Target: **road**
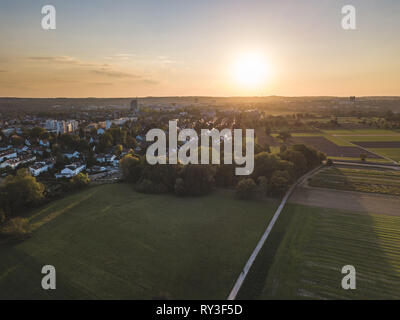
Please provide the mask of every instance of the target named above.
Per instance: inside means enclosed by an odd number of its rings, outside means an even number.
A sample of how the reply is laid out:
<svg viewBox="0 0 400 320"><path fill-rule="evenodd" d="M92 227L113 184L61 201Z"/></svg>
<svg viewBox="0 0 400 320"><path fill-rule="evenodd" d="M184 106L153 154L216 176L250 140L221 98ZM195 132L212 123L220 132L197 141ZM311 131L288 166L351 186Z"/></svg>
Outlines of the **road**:
<svg viewBox="0 0 400 320"><path fill-rule="evenodd" d="M267 228L262 236L253 252L245 265L229 295L227 299L230 300L235 300L238 293L245 280L248 273L260 251L264 245L275 223L279 217L289 198L298 185L300 184L311 176L323 166L319 166L306 174L297 180L286 193L268 225Z"/></svg>

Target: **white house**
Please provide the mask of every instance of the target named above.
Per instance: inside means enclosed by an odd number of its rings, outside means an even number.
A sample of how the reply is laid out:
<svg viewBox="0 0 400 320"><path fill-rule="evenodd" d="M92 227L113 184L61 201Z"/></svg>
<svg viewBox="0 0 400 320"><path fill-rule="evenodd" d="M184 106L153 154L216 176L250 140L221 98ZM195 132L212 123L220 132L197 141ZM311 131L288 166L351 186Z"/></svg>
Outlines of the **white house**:
<svg viewBox="0 0 400 320"><path fill-rule="evenodd" d="M114 161L116 159L116 155L112 154L107 154L105 157L106 162L110 162L110 163Z"/></svg>
<svg viewBox="0 0 400 320"><path fill-rule="evenodd" d="M105 154L98 154L96 157L96 161L100 163L102 163L106 162L106 158Z"/></svg>
<svg viewBox="0 0 400 320"><path fill-rule="evenodd" d="M3 161L8 159L15 158L17 157L17 153L15 151L11 150L7 150L5 151L0 153L0 162L4 162Z"/></svg>
<svg viewBox="0 0 400 320"><path fill-rule="evenodd" d="M61 174L56 174L56 178L63 178L61 177L69 178L79 174L81 172L86 168L86 165L81 163L75 163L68 165L59 173Z"/></svg>
<svg viewBox="0 0 400 320"><path fill-rule="evenodd" d="M70 160L73 158L78 158L80 157L80 153L77 151L76 151L72 153L64 153L64 156Z"/></svg>
<svg viewBox="0 0 400 320"><path fill-rule="evenodd" d="M37 176L44 172L48 171L49 167L45 162L36 162L36 163L30 166L29 169L30 173L34 176Z"/></svg>
<svg viewBox="0 0 400 320"><path fill-rule="evenodd" d="M49 147L50 146L50 142L48 140L42 139L41 139L39 143L40 143L41 146Z"/></svg>
<svg viewBox="0 0 400 320"><path fill-rule="evenodd" d="M9 167L13 169L17 168L21 163L21 160L18 158L13 158L5 161L0 164L0 168L4 168Z"/></svg>

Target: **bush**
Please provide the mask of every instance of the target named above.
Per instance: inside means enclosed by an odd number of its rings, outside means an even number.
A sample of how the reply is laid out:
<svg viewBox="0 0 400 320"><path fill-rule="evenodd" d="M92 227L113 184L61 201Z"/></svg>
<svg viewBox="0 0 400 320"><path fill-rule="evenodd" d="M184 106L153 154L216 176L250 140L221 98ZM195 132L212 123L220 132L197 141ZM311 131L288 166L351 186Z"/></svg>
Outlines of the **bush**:
<svg viewBox="0 0 400 320"><path fill-rule="evenodd" d="M240 180L236 187L236 196L240 199L249 199L253 197L257 188L257 186L253 179L249 178L241 180Z"/></svg>
<svg viewBox="0 0 400 320"><path fill-rule="evenodd" d="M18 218L13 218L7 221L3 227L1 229L1 234L5 237L9 239L18 240L24 239L30 236L31 232L29 223L28 219L24 218L16 217Z"/></svg>
<svg viewBox="0 0 400 320"><path fill-rule="evenodd" d="M69 182L71 189L81 189L89 185L90 181L88 174L79 173L79 174L73 177L69 180Z"/></svg>

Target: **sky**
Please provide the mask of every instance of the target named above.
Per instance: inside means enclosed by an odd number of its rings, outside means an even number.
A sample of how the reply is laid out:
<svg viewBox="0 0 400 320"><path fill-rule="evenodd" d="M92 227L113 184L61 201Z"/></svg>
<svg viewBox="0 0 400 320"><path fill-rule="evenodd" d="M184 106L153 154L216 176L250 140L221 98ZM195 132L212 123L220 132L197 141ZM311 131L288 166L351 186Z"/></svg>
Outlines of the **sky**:
<svg viewBox="0 0 400 320"><path fill-rule="evenodd" d="M31 97L122 97L165 96L264 96L272 95L293 96L345 96L400 95L400 0L208 0L68 0L26 1L16 0L0 0L0 96ZM341 8L349 3L356 8L356 30L344 30L341 25L342 17ZM56 8L56 30L42 29L42 6L51 4Z"/></svg>

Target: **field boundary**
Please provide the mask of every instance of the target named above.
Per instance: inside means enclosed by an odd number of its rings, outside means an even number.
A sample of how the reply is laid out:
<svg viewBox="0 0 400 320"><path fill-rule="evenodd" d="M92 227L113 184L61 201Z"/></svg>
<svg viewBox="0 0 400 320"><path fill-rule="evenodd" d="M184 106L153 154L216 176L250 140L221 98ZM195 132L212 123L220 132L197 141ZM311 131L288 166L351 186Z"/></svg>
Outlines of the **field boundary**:
<svg viewBox="0 0 400 320"><path fill-rule="evenodd" d="M237 295L243 284L249 271L250 270L260 251L264 245L274 225L286 204L289 198L297 186L312 175L323 167L323 165L321 165L307 173L301 177L292 185L283 198L279 206L273 216L265 231L251 255L241 272L232 289L227 299L228 300L235 300Z"/></svg>

